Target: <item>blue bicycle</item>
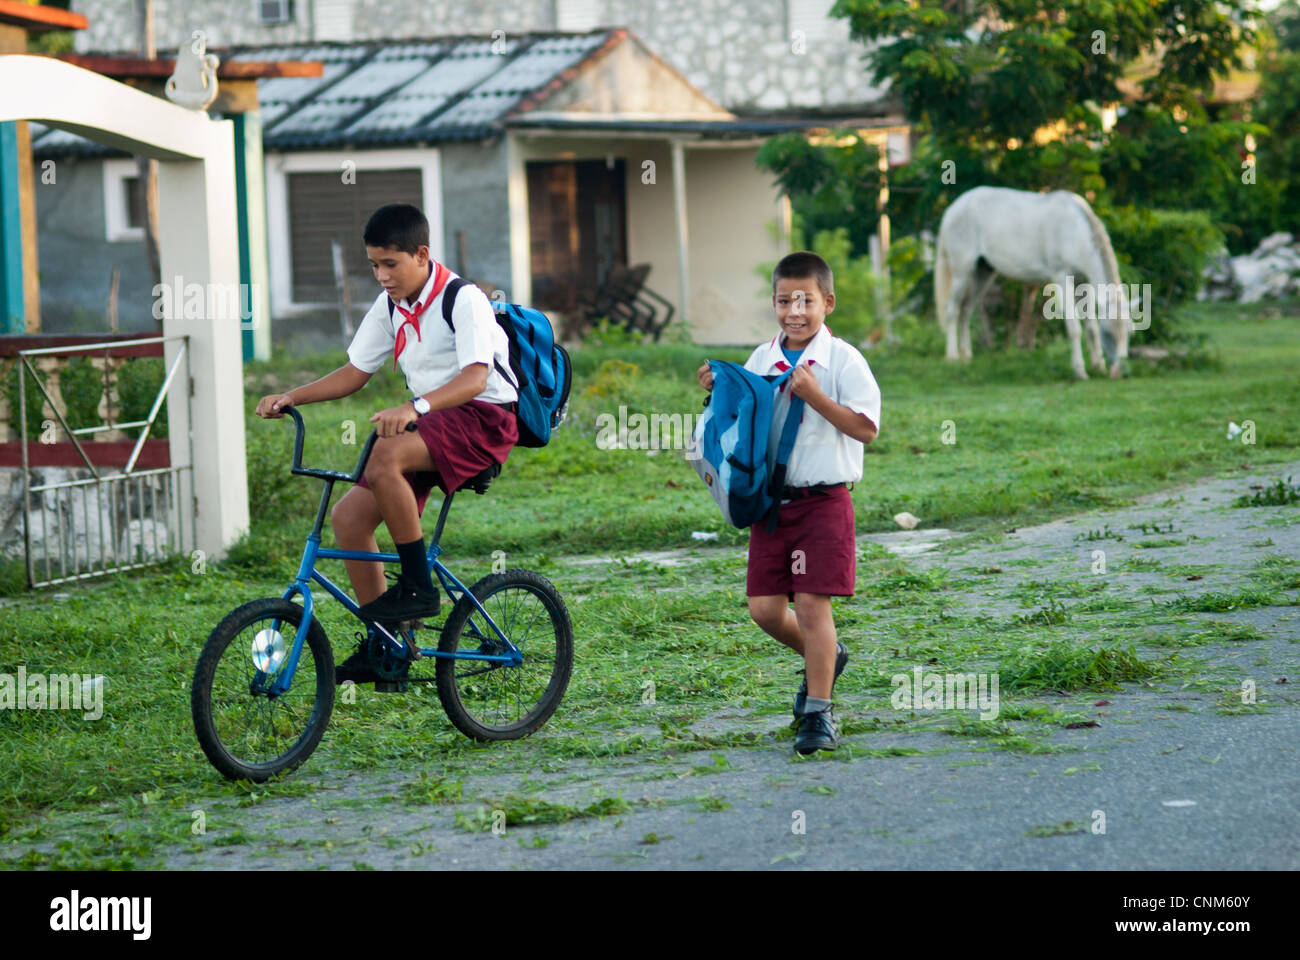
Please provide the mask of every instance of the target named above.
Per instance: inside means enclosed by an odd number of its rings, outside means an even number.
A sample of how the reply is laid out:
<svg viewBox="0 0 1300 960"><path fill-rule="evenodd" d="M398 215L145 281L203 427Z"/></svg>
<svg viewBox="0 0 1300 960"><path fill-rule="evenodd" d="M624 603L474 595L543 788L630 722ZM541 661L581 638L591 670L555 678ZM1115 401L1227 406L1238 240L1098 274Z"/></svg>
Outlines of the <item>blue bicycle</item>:
<svg viewBox="0 0 1300 960"><path fill-rule="evenodd" d="M564 695L573 668L572 624L561 596L547 579L529 570L511 569L485 576L468 589L441 563L439 543L454 495L444 496L428 555L431 568L452 604L435 649L420 647L414 636L424 621L381 624L361 620L355 601L315 568L317 559L399 561L398 555L320 548L321 532L335 481L354 483L360 478L377 436L370 434L352 474L301 467L305 427L299 411L286 408L297 424L291 474L319 478L326 483L295 579L281 597L255 600L234 609L212 631L198 659L191 691L192 716L198 741L211 764L229 779L260 782L301 765L318 745L332 713L336 687L332 647L314 611L311 582L319 584L361 622L371 666L380 678L376 691L402 693L410 682L434 682L447 718L464 734L479 741L518 739L535 731L551 717ZM482 495L501 469L494 465L465 484ZM434 677L412 675L413 665L427 658L435 661Z"/></svg>

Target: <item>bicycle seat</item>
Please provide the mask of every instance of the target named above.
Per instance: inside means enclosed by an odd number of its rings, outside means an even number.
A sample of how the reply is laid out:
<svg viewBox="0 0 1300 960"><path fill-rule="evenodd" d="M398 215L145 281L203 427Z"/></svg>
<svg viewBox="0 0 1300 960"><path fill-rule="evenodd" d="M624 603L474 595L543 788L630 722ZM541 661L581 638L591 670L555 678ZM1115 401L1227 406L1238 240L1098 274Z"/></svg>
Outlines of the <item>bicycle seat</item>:
<svg viewBox="0 0 1300 960"><path fill-rule="evenodd" d="M481 495L485 494L491 483L501 472L501 464L494 464L489 467L467 481L463 486L468 488Z"/></svg>

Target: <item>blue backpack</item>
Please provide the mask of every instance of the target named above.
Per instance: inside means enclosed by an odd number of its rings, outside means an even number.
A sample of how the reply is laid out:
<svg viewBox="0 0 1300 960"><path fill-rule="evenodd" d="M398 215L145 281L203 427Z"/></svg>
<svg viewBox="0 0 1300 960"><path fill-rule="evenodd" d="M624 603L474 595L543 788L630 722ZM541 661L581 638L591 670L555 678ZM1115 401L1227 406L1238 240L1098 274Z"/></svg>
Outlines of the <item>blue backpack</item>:
<svg viewBox="0 0 1300 960"><path fill-rule="evenodd" d="M566 415L572 375L572 365L566 350L555 342L553 330L548 317L535 309L493 300L492 304L498 325L506 332L509 343L509 372L494 360L495 369L513 385L518 393L517 418L520 447L543 447L549 442L551 431L558 427ZM460 288L470 284L468 280L457 278L447 282L442 301L443 318L454 334L455 328L452 316L456 294ZM395 307L389 298L390 319Z"/></svg>
<svg viewBox="0 0 1300 960"><path fill-rule="evenodd" d="M712 391L701 414L686 454L718 503L726 521L742 529L766 518L769 533L776 528L786 468L803 412L804 399L792 396L774 464L769 472L767 453L775 397L779 389L793 374L793 369L773 377L759 376L732 362L709 361L714 378Z"/></svg>

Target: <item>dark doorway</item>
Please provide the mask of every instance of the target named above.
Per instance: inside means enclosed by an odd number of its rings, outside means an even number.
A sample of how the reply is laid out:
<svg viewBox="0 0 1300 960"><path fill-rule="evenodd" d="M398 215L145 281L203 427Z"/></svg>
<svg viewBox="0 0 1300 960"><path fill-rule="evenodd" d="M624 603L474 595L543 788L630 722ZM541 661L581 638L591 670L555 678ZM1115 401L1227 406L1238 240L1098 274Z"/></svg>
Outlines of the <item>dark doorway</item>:
<svg viewBox="0 0 1300 960"><path fill-rule="evenodd" d="M527 166L531 244L530 254L534 305L547 310L572 311L581 292L590 292L603 283L614 266L627 266L625 182L625 162L618 158L611 164L605 160L589 161L529 162Z"/></svg>

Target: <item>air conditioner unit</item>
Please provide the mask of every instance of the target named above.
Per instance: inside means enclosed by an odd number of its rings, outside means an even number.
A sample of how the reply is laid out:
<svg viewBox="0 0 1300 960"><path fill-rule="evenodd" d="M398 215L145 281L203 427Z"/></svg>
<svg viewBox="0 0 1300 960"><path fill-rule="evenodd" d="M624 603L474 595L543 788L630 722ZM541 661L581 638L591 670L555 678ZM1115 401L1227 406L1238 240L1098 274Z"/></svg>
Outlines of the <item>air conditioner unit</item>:
<svg viewBox="0 0 1300 960"><path fill-rule="evenodd" d="M293 21L293 0L256 0L259 23L268 24L288 23Z"/></svg>

